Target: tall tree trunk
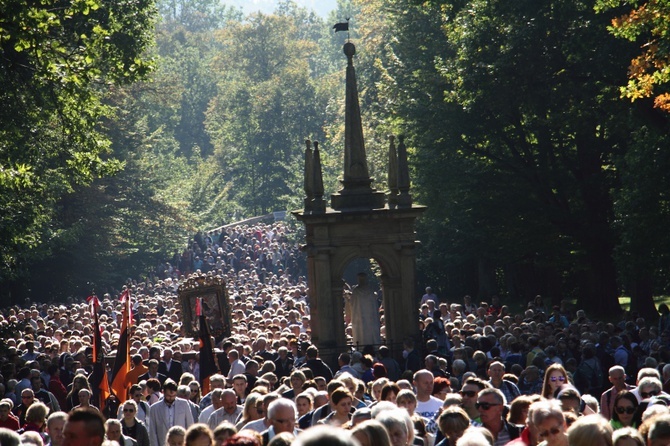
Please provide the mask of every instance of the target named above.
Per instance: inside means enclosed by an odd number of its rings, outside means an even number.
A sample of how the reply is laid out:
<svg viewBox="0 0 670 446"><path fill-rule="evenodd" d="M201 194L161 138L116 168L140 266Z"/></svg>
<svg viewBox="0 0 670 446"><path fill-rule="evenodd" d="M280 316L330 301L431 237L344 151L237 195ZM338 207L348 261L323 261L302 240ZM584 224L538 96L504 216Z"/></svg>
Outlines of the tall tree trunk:
<svg viewBox="0 0 670 446"><path fill-rule="evenodd" d="M587 265L590 269L587 278L587 283L585 288L578 297L578 304L579 308L585 310L590 318L601 319L619 316L621 312L621 307L618 300L617 274L614 260L612 254L613 250L611 246L605 246L605 244L596 242L586 247L588 261Z"/></svg>
<svg viewBox="0 0 670 446"><path fill-rule="evenodd" d="M630 306L630 311L639 313L639 315L650 321L656 321L658 317L658 313L653 298L653 276L649 273L639 273L629 286L631 299Z"/></svg>
<svg viewBox="0 0 670 446"><path fill-rule="evenodd" d="M581 195L584 202L584 209L580 215L574 215L578 230L576 237L585 250L587 266L590 270L586 292L581 292L578 299L580 306L592 318L612 318L620 315L621 307L618 300L619 292L617 281L617 271L614 259L614 250L616 243L616 236L611 228L614 215L608 180L602 170L601 154L608 151L604 146L597 150L600 141L592 140L588 130L583 129L578 137L577 150L580 169L576 173Z"/></svg>
<svg viewBox="0 0 670 446"><path fill-rule="evenodd" d="M491 296L498 293L495 265L491 260L483 258L478 259L478 280L479 284L478 297L480 301L482 300L488 302Z"/></svg>

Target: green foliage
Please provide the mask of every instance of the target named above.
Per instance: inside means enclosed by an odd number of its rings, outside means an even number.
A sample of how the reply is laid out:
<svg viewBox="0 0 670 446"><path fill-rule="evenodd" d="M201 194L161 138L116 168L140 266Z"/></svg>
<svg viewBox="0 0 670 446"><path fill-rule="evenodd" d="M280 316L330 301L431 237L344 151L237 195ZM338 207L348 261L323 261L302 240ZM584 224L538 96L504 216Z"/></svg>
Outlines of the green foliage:
<svg viewBox="0 0 670 446"><path fill-rule="evenodd" d="M218 95L211 101L206 126L215 147L214 161L219 168L218 189L227 199L237 203L244 216L260 215L289 205L288 197L300 196L302 189L302 161L304 146L301 141L308 137L320 139L325 103L317 92L317 82L310 67L310 62L317 50L316 43L306 37L316 34L316 28L323 25L317 18L288 3L281 7L277 15L253 14L246 22L233 24L221 32L218 37L222 50L214 62L213 70L222 74L218 83Z"/></svg>
<svg viewBox="0 0 670 446"><path fill-rule="evenodd" d="M667 91L667 85L670 80L670 4L663 0L658 1L636 0L629 1L615 0L597 0L595 9L600 12L609 13L613 10L622 15L613 18L609 30L613 35L638 43L640 49L639 54L631 58L630 62L627 85L621 87L622 96L629 98L633 101L643 98L647 98L655 95L655 106L666 112L670 111L670 95Z"/></svg>
<svg viewBox="0 0 670 446"><path fill-rule="evenodd" d="M174 33L184 32L197 35L204 37L209 33L225 26L228 21L238 21L242 19L242 15L241 10L226 6L215 0L164 0L159 2L158 7L161 19L161 27L166 33L170 30Z"/></svg>
<svg viewBox="0 0 670 446"><path fill-rule="evenodd" d="M378 57L380 114L406 130L415 149L415 194L430 207L422 228L428 241L422 261L445 289L465 265L479 265L479 283L484 296L494 291L481 284L493 281L494 269L550 268L555 276L564 275L585 308L617 308L618 283L613 254L618 241L612 194L619 186L616 161L635 143L631 134L639 125L634 111L618 99L617 85L626 75L626 65L610 55L632 54L635 46L611 38L606 32L608 18L595 13L590 2L466 1L413 2L396 0L372 5L385 13L370 25L375 31L367 38ZM527 282L524 298L543 290L531 288Z"/></svg>
<svg viewBox="0 0 670 446"><path fill-rule="evenodd" d="M628 292L632 295L631 306L634 310L638 310L644 294L663 293L670 286L670 240L665 229L666 223L670 217L670 198L668 194L670 183L670 157L666 148L668 143L667 132L661 133L654 126L643 125L633 133L634 141L630 149L620 160L621 186L615 193L615 208L619 217L615 225L622 235L616 253L624 283L629 284Z"/></svg>
<svg viewBox="0 0 670 446"><path fill-rule="evenodd" d="M170 107L166 107L161 103L156 104L154 126L167 125L166 129L172 133L179 144L181 152L189 158L197 151L202 157L211 155L213 147L204 126L205 116L209 102L217 93L216 79L220 74L211 69L212 60L223 49L213 36L216 31L242 19L241 12L209 0L175 1L170 0L159 3L161 18L157 28L158 55L161 61L160 68L155 79L159 88L165 92L164 100L171 101Z"/></svg>
<svg viewBox="0 0 670 446"><path fill-rule="evenodd" d="M113 3L91 0L27 2L20 0L6 0L0 7L0 82L3 86L0 96L3 106L0 112L0 232L1 255L0 280L18 276L39 245L54 237L57 231L51 225L56 203L77 187L88 184L96 178L119 171L123 164L108 157L110 141L98 128L99 121L111 111L101 103L101 86L131 83L146 76L153 64L142 57L152 38L153 3L148 0L119 1Z"/></svg>

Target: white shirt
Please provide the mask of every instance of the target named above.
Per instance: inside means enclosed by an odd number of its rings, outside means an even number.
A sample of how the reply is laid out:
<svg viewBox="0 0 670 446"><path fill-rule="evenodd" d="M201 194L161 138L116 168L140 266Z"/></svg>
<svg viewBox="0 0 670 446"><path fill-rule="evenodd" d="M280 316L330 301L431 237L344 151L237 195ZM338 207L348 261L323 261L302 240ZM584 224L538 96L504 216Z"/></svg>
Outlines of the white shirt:
<svg viewBox="0 0 670 446"><path fill-rule="evenodd" d="M262 419L256 420L248 423L241 428L244 429L248 429L261 433L268 428L265 424L265 420L263 417Z"/></svg>
<svg viewBox="0 0 670 446"><path fill-rule="evenodd" d="M444 402L431 395L429 400L422 402L417 400L417 404L415 412L423 418L425 422L427 432L433 434L437 432L436 416L439 412Z"/></svg>
<svg viewBox="0 0 670 446"><path fill-rule="evenodd" d="M231 367L228 376L228 380L232 381L233 377L236 375L240 374L244 374L245 370L245 366L243 362L241 360L237 359L231 363Z"/></svg>
<svg viewBox="0 0 670 446"><path fill-rule="evenodd" d="M168 425L170 426L174 426L175 412L175 407L174 403L169 405L166 403L168 419Z"/></svg>
<svg viewBox="0 0 670 446"><path fill-rule="evenodd" d="M215 410L213 405L209 405L202 411L198 419L199 423L207 423L209 419L210 416L214 411Z"/></svg>

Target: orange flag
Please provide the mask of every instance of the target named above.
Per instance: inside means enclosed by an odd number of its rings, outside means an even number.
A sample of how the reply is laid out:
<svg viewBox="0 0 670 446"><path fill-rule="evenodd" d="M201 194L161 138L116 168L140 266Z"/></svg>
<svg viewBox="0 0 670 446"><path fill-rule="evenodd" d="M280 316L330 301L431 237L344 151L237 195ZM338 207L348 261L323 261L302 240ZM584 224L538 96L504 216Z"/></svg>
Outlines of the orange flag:
<svg viewBox="0 0 670 446"><path fill-rule="evenodd" d="M128 391L130 386L126 379L127 375L130 370L130 339L129 332L132 321L132 315L130 297L130 292L127 288L120 297L123 303L123 314L119 340L117 348L117 353L112 370L112 377L111 390L121 404L127 400Z"/></svg>

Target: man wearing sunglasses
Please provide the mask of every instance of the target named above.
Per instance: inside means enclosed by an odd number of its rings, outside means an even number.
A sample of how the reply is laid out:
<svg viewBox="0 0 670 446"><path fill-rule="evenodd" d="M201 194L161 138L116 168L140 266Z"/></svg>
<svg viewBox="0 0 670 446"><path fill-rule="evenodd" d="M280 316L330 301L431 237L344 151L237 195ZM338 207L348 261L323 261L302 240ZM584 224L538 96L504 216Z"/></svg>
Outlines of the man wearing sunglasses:
<svg viewBox="0 0 670 446"><path fill-rule="evenodd" d="M490 384L478 378L470 378L465 381L460 392L462 399L462 407L466 412L471 420L478 420L480 415L476 407L477 399L479 392L484 389L490 387Z"/></svg>
<svg viewBox="0 0 670 446"><path fill-rule="evenodd" d="M519 428L507 422L504 416L506 400L504 395L500 390L493 388L488 388L480 391L477 398L476 407L479 412L482 425L490 431L495 440L493 446L503 446L520 435Z"/></svg>
<svg viewBox="0 0 670 446"><path fill-rule="evenodd" d="M15 415L19 418L19 422L21 426L26 424L25 418L28 407L33 404L35 400L34 393L32 389L24 389L21 393L21 404L15 407L13 411Z"/></svg>

